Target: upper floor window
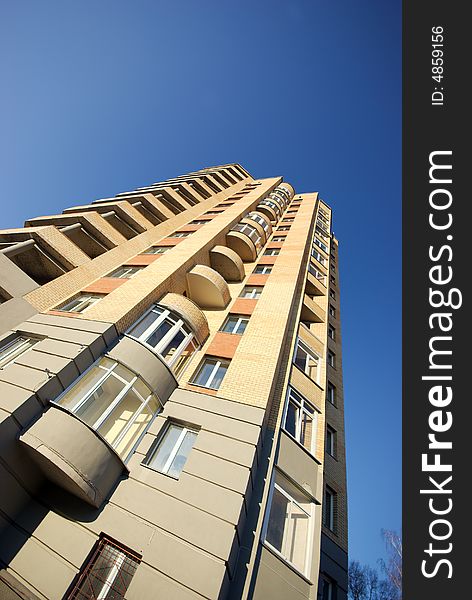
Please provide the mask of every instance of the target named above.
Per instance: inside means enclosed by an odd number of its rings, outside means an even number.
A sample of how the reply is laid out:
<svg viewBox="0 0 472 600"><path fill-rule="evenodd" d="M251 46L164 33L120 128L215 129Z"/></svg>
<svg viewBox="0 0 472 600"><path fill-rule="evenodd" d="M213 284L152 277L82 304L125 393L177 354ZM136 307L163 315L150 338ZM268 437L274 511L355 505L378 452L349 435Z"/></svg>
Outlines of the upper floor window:
<svg viewBox="0 0 472 600"><path fill-rule="evenodd" d="M196 440L198 434L198 430L173 422L169 422L166 427L162 435L157 439L157 443L153 445L144 462L144 464L162 473L175 478L179 477L187 460L189 454Z"/></svg>
<svg viewBox="0 0 472 600"><path fill-rule="evenodd" d="M335 291L331 288L330 287L329 293L330 297L334 299L336 299L336 295Z"/></svg>
<svg viewBox="0 0 472 600"><path fill-rule="evenodd" d="M320 600L336 600L335 584L324 576L320 580L319 584L320 588Z"/></svg>
<svg viewBox="0 0 472 600"><path fill-rule="evenodd" d="M210 357L205 357L190 383L200 386L216 390L218 390L229 366L229 360Z"/></svg>
<svg viewBox="0 0 472 600"><path fill-rule="evenodd" d="M271 492L269 505L265 536L265 542L283 558L304 575L308 575L311 555L311 538L313 505L309 497L276 470Z"/></svg>
<svg viewBox="0 0 472 600"><path fill-rule="evenodd" d="M288 231L290 230L290 226L279 226L277 229L277 231Z"/></svg>
<svg viewBox="0 0 472 600"><path fill-rule="evenodd" d="M326 436L326 452L332 456L333 457L337 456L336 455L336 432L332 427L328 426L327 425Z"/></svg>
<svg viewBox="0 0 472 600"><path fill-rule="evenodd" d="M60 307L56 308L56 310L64 312L72 312L81 313L86 311L104 297L103 295L93 294L80 294Z"/></svg>
<svg viewBox="0 0 472 600"><path fill-rule="evenodd" d="M210 222L210 220L198 219L196 220L192 220L190 224L202 225L206 224Z"/></svg>
<svg viewBox="0 0 472 600"><path fill-rule="evenodd" d="M106 277L116 278L127 279L131 278L145 268L141 266L122 266L117 269L108 275Z"/></svg>
<svg viewBox="0 0 472 600"><path fill-rule="evenodd" d="M173 233L168 237L181 238L190 236L193 232L191 231L178 231Z"/></svg>
<svg viewBox="0 0 472 600"><path fill-rule="evenodd" d="M152 246L143 252L143 254L162 254L166 252L171 247L167 246Z"/></svg>
<svg viewBox="0 0 472 600"><path fill-rule="evenodd" d="M317 413L313 405L299 394L293 388L289 388L284 421L284 429L311 453L315 452L317 419Z"/></svg>
<svg viewBox="0 0 472 600"><path fill-rule="evenodd" d="M86 598L124 600L128 587L141 559L140 555L128 549L105 536L101 536L85 566L82 568L72 592L67 596L67 600L82 600Z"/></svg>
<svg viewBox="0 0 472 600"><path fill-rule="evenodd" d="M323 525L329 529L334 532L336 527L336 513L337 495L335 491L328 486L326 486L325 490L323 510Z"/></svg>
<svg viewBox="0 0 472 600"><path fill-rule="evenodd" d="M335 307L330 304L329 307L329 315L333 317L336 317L336 311Z"/></svg>
<svg viewBox="0 0 472 600"><path fill-rule="evenodd" d="M328 401L335 406L336 402L336 389L334 385L329 382L328 381L327 388L327 392L326 396Z"/></svg>
<svg viewBox="0 0 472 600"><path fill-rule="evenodd" d="M55 402L71 412L102 436L126 462L160 409L158 398L141 378L118 362L103 357L71 385Z"/></svg>
<svg viewBox="0 0 472 600"><path fill-rule="evenodd" d="M269 222L266 217L264 217L256 212L252 212L247 215L247 218L249 218L253 220L262 226L267 235L268 231L269 232L271 227Z"/></svg>
<svg viewBox="0 0 472 600"><path fill-rule="evenodd" d="M283 235L274 235L274 236L271 240L271 242L285 242L285 236Z"/></svg>
<svg viewBox="0 0 472 600"><path fill-rule="evenodd" d="M232 229L232 231L237 231L246 235L252 240L256 248L256 251L259 252L262 247L261 237L258 232L256 228L251 225L247 223L237 223Z"/></svg>
<svg viewBox="0 0 472 600"><path fill-rule="evenodd" d="M319 378L319 356L301 340L297 338L297 341L293 359L294 364L296 365L314 381L318 382Z"/></svg>
<svg viewBox="0 0 472 600"><path fill-rule="evenodd" d="M316 237L314 239L314 243L327 253L328 253L328 246L323 242Z"/></svg>
<svg viewBox="0 0 472 600"><path fill-rule="evenodd" d="M15 362L15 360L24 354L40 341L40 339L26 334L21 334L0 347L0 370Z"/></svg>
<svg viewBox="0 0 472 600"><path fill-rule="evenodd" d="M264 251L264 255L267 256L276 256L280 254L280 249L278 248L269 248Z"/></svg>
<svg viewBox="0 0 472 600"><path fill-rule="evenodd" d="M249 317L247 316L236 315L230 314L226 319L220 330L221 331L226 333L235 334L243 334L249 321Z"/></svg>
<svg viewBox="0 0 472 600"><path fill-rule="evenodd" d="M335 340L336 337L335 328L330 325L328 327L328 336L333 340Z"/></svg>
<svg viewBox="0 0 472 600"><path fill-rule="evenodd" d="M312 248L311 253L311 254L320 264L325 265L326 263L326 259L314 248Z"/></svg>
<svg viewBox="0 0 472 600"><path fill-rule="evenodd" d="M328 351L327 355L327 359L328 363L331 367L335 368L336 364L336 358L334 353L330 351Z"/></svg>
<svg viewBox="0 0 472 600"><path fill-rule="evenodd" d="M127 331L129 335L139 340L154 350L167 364L177 377L179 375L198 346L195 340L193 332L180 316L166 308L155 304Z"/></svg>
<svg viewBox="0 0 472 600"><path fill-rule="evenodd" d="M270 274L272 270L272 265L265 265L261 264L256 266L253 272L255 274Z"/></svg>
<svg viewBox="0 0 472 600"><path fill-rule="evenodd" d="M262 286L245 286L242 291L240 295L240 297L245 298L256 299L260 298L263 288Z"/></svg>

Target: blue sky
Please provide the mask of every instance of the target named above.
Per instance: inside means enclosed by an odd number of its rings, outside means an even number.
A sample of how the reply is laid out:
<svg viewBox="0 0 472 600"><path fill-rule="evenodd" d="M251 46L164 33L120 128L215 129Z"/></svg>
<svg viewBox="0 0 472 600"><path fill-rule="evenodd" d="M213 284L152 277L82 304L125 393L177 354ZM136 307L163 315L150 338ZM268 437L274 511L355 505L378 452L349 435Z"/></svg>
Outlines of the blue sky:
<svg viewBox="0 0 472 600"><path fill-rule="evenodd" d="M383 553L380 528L401 529L401 3L397 0L272 1L184 0L177 1L69 0L12 0L3 2L0 13L1 115L0 158L3 228L21 226L27 217L60 213L65 208L215 164L240 161L255 177L282 175L300 192L317 191L334 208L334 230L340 241L340 269L342 305L351 557L373 564Z"/></svg>

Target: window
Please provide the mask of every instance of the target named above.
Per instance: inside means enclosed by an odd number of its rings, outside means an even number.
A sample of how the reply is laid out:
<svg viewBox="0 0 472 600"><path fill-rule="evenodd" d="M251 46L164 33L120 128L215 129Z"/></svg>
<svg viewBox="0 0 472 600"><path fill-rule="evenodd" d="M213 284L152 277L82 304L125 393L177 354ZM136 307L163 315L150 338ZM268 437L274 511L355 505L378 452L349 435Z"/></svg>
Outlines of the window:
<svg viewBox="0 0 472 600"><path fill-rule="evenodd" d="M319 600L336 600L335 591L335 584L331 581L322 576L319 583Z"/></svg>
<svg viewBox="0 0 472 600"><path fill-rule="evenodd" d="M329 308L329 312L330 316L335 317L336 317L336 310L330 303Z"/></svg>
<svg viewBox="0 0 472 600"><path fill-rule="evenodd" d="M280 473L276 471L270 497L270 501L265 536L265 542L283 558L301 572L307 575L309 570L312 522L312 503L309 498Z"/></svg>
<svg viewBox="0 0 472 600"><path fill-rule="evenodd" d="M89 560L79 575L77 582L71 593L67 596L67 600L102 600L109 598L115 600L124 600L128 587L140 561L141 556L106 537L102 536L99 540Z"/></svg>
<svg viewBox="0 0 472 600"><path fill-rule="evenodd" d="M323 525L329 529L334 532L335 528L337 495L335 491L326 485L324 499L323 521Z"/></svg>
<svg viewBox="0 0 472 600"><path fill-rule="evenodd" d="M312 379L317 382L319 378L319 356L298 338L293 359L294 364L298 367Z"/></svg>
<svg viewBox="0 0 472 600"><path fill-rule="evenodd" d="M261 237L258 232L256 228L249 224L245 223L237 223L232 229L232 231L237 231L244 234L248 236L254 244L257 252L259 252L262 247Z"/></svg>
<svg viewBox="0 0 472 600"><path fill-rule="evenodd" d="M178 314L156 304L151 307L126 333L142 342L149 347L163 359L176 376L179 376L198 346L195 340L193 332Z"/></svg>
<svg viewBox="0 0 472 600"><path fill-rule="evenodd" d="M328 426L327 425L326 438L326 452L332 456L332 457L336 457L336 432L332 427Z"/></svg>
<svg viewBox="0 0 472 600"><path fill-rule="evenodd" d="M217 215L222 213L224 211L220 210L211 210L206 212L205 211L204 215Z"/></svg>
<svg viewBox="0 0 472 600"><path fill-rule="evenodd" d="M0 370L15 362L15 360L24 354L34 346L41 339L27 335L18 335L14 339L6 343L0 347Z"/></svg>
<svg viewBox="0 0 472 600"><path fill-rule="evenodd" d="M257 265L253 272L255 274L270 274L272 270L272 265Z"/></svg>
<svg viewBox="0 0 472 600"><path fill-rule="evenodd" d="M280 254L280 249L278 248L269 248L264 251L264 255L267 256L276 256Z"/></svg>
<svg viewBox="0 0 472 600"><path fill-rule="evenodd" d="M290 226L279 226L277 229L277 231L288 231L290 230Z"/></svg>
<svg viewBox="0 0 472 600"><path fill-rule="evenodd" d="M249 212L246 218L249 218L253 220L262 226L267 235L270 230L271 226L269 221L264 215L264 217L256 212Z"/></svg>
<svg viewBox="0 0 472 600"><path fill-rule="evenodd" d="M335 276L331 275L330 274L330 279L331 283L335 283L336 281Z"/></svg>
<svg viewBox="0 0 472 600"><path fill-rule="evenodd" d="M310 262L309 267L309 272L316 277L316 279L320 281L323 285L326 285L326 276L317 269Z"/></svg>
<svg viewBox="0 0 472 600"><path fill-rule="evenodd" d="M152 246L142 253L145 254L162 254L166 252L169 248L168 246Z"/></svg>
<svg viewBox="0 0 472 600"><path fill-rule="evenodd" d="M336 294L334 290L330 288L329 293L330 297L334 299L336 298Z"/></svg>
<svg viewBox="0 0 472 600"><path fill-rule="evenodd" d="M229 366L229 360L207 357L205 357L199 368L193 378L191 382L192 383L199 386L217 390L220 386Z"/></svg>
<svg viewBox="0 0 472 600"><path fill-rule="evenodd" d="M330 324L328 327L328 336L333 340L335 340L336 335L335 334L335 329Z"/></svg>
<svg viewBox="0 0 472 600"><path fill-rule="evenodd" d="M327 400L333 405L337 404L336 403L336 389L334 385L329 382L328 381L327 390Z"/></svg>
<svg viewBox="0 0 472 600"><path fill-rule="evenodd" d="M334 352L328 351L327 356L328 364L332 367L333 367L334 369L336 360Z"/></svg>
<svg viewBox="0 0 472 600"><path fill-rule="evenodd" d="M314 248L312 248L311 253L311 254L320 264L325 265L326 261L326 259Z"/></svg>
<svg viewBox="0 0 472 600"><path fill-rule="evenodd" d="M69 301L60 307L55 309L64 312L75 312L80 313L84 312L100 300L104 296L95 294L81 294Z"/></svg>
<svg viewBox="0 0 472 600"><path fill-rule="evenodd" d="M127 279L131 278L145 267L139 266L122 266L117 269L108 275L106 277L116 278Z"/></svg>
<svg viewBox="0 0 472 600"><path fill-rule="evenodd" d="M316 237L314 239L314 243L327 253L328 253L328 246Z"/></svg>
<svg viewBox="0 0 472 600"><path fill-rule="evenodd" d="M284 242L286 238L285 236L274 236L271 241L274 242Z"/></svg>
<svg viewBox="0 0 472 600"><path fill-rule="evenodd" d="M117 362L103 357L71 385L55 402L75 415L94 430L109 443L122 458L126 462L160 409L160 402L141 378Z"/></svg>
<svg viewBox="0 0 472 600"><path fill-rule="evenodd" d="M263 288L262 286L245 286L242 291L240 295L240 297L245 298L256 299L260 298Z"/></svg>
<svg viewBox="0 0 472 600"><path fill-rule="evenodd" d="M178 231L173 233L168 237L181 238L190 236L193 232L191 231Z"/></svg>
<svg viewBox="0 0 472 600"><path fill-rule="evenodd" d="M293 222L294 220L294 218L292 217L287 217L282 219L282 222Z"/></svg>
<svg viewBox="0 0 472 600"><path fill-rule="evenodd" d="M191 450L195 442L198 432L194 429L175 423L169 422L162 435L157 439L157 443L151 449L144 462L147 466L171 477L178 478L182 471Z"/></svg>
<svg viewBox="0 0 472 600"><path fill-rule="evenodd" d="M235 334L243 334L249 321L249 317L245 316L235 315L229 314L220 330L221 331L226 333Z"/></svg>
<svg viewBox="0 0 472 600"><path fill-rule="evenodd" d="M284 421L284 429L294 438L310 452L314 454L316 439L317 414L313 405L300 395L294 389L289 388L287 400L287 404Z"/></svg>
<svg viewBox="0 0 472 600"><path fill-rule="evenodd" d="M210 222L210 220L198 219L199 220L194 220L189 223L191 224L202 225L206 224Z"/></svg>

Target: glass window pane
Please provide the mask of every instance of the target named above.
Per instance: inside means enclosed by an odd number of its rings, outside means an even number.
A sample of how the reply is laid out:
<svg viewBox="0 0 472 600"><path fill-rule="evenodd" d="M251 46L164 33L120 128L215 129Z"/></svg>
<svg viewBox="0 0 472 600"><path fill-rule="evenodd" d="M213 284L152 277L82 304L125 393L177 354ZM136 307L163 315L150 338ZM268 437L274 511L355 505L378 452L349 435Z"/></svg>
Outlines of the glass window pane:
<svg viewBox="0 0 472 600"><path fill-rule="evenodd" d="M157 470L162 472L166 463L169 459L170 455L174 448L183 429L182 427L174 424L170 424L163 436L156 449L147 463L148 465Z"/></svg>
<svg viewBox="0 0 472 600"><path fill-rule="evenodd" d="M190 340L172 367L172 372L173 370L175 377L179 376L189 359L196 350L196 346L192 339Z"/></svg>
<svg viewBox="0 0 472 600"><path fill-rule="evenodd" d="M183 468L196 439L198 433L191 431L187 431L183 441L179 448L175 457L167 473L171 476L175 477L179 476Z"/></svg>
<svg viewBox="0 0 472 600"><path fill-rule="evenodd" d="M242 319L239 323L239 324L235 333L239 334L243 334L247 326L248 322L248 320L246 319Z"/></svg>
<svg viewBox="0 0 472 600"><path fill-rule="evenodd" d="M303 411L301 416L300 439L300 443L311 452L313 446L314 432L314 422L312 417Z"/></svg>
<svg viewBox="0 0 472 600"><path fill-rule="evenodd" d="M130 335L138 338L160 317L160 313L158 313L151 311L140 320L130 331Z"/></svg>
<svg viewBox="0 0 472 600"><path fill-rule="evenodd" d="M289 561L303 573L305 570L305 563L308 544L309 522L309 517L296 503L292 503L291 509L289 529L290 533L290 537L287 541L286 556Z"/></svg>
<svg viewBox="0 0 472 600"><path fill-rule="evenodd" d="M214 368L216 361L208 359L207 358L202 365L193 383L204 386L206 385Z"/></svg>
<svg viewBox="0 0 472 600"><path fill-rule="evenodd" d="M160 323L156 330L145 340L147 344L151 345L152 347L156 347L162 339L170 330L174 324L170 320L166 319Z"/></svg>
<svg viewBox="0 0 472 600"><path fill-rule="evenodd" d="M293 402L289 401L287 411L284 428L294 437L296 436L296 425L298 412L298 408Z"/></svg>
<svg viewBox="0 0 472 600"><path fill-rule="evenodd" d="M88 398L86 402L79 407L75 414L83 420L83 421L92 427L95 423L123 389L125 384L116 378L110 375Z"/></svg>
<svg viewBox="0 0 472 600"><path fill-rule="evenodd" d="M238 320L238 316L229 316L223 326L222 331L225 332L229 333L233 333L236 324Z"/></svg>
<svg viewBox="0 0 472 600"><path fill-rule="evenodd" d="M283 552L284 542L287 532L288 517L290 505L288 498L284 495L283 495L279 489L275 487L273 493L272 501L270 511L266 539L272 546L280 552Z"/></svg>
<svg viewBox="0 0 472 600"><path fill-rule="evenodd" d="M225 364L221 364L218 368L218 369L210 385L211 389L218 389L226 373L227 369L227 365Z"/></svg>
<svg viewBox="0 0 472 600"><path fill-rule="evenodd" d="M145 431L151 422L154 416L158 412L159 406L156 398L152 397L146 406L144 406L126 433L116 446L116 451L121 457L126 458L140 437ZM114 433L110 430L110 437ZM123 413L124 417L128 416Z"/></svg>
<svg viewBox="0 0 472 600"><path fill-rule="evenodd" d="M168 362L171 360L176 350L185 339L185 335L182 330L178 330L170 342L167 344L165 348L160 351L160 354L165 361Z"/></svg>
<svg viewBox="0 0 472 600"><path fill-rule="evenodd" d="M83 377L78 380L76 384L65 393L57 402L59 404L70 410L81 400L82 400L98 381L105 375L105 371L97 366L95 366L86 373Z"/></svg>

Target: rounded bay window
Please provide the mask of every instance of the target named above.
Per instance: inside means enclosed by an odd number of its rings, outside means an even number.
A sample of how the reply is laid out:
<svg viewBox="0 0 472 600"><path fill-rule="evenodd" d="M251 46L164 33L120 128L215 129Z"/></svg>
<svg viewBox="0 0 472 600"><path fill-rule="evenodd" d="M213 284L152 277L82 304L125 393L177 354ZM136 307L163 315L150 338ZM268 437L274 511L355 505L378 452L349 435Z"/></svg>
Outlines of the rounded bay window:
<svg viewBox="0 0 472 600"><path fill-rule="evenodd" d="M262 227L265 237L266 241L270 235L272 231L272 227L270 221L268 217L262 213L252 211L246 215L245 219L250 219Z"/></svg>
<svg viewBox="0 0 472 600"><path fill-rule="evenodd" d="M235 231L246 235L252 241L254 245L256 250L256 254L258 254L262 248L262 239L260 234L255 227L247 223L240 222L235 225L230 231Z"/></svg>
<svg viewBox="0 0 472 600"><path fill-rule="evenodd" d="M179 315L166 307L155 304L128 330L127 335L141 342L159 356L173 373L175 377L179 376L193 354L197 350L199 345L193 331Z"/></svg>

